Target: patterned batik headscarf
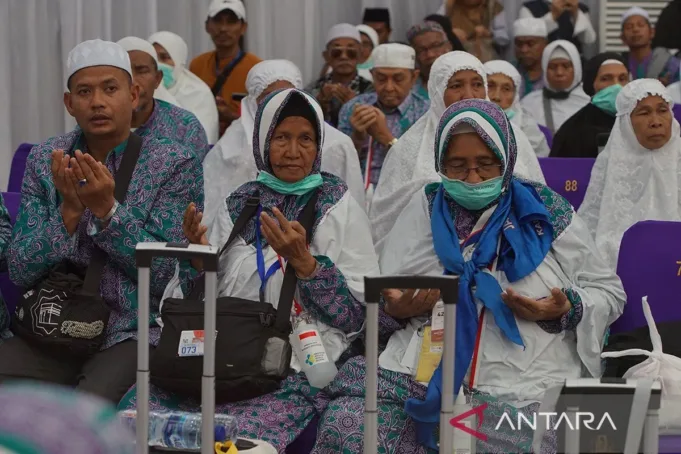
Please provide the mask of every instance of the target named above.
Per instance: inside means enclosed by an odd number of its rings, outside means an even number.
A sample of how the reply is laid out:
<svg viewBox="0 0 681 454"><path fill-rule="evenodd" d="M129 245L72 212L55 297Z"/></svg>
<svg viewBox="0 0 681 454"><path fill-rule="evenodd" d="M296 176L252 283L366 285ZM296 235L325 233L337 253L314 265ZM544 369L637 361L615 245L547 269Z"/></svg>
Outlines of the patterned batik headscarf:
<svg viewBox="0 0 681 454"><path fill-rule="evenodd" d="M72 389L52 385L17 384L0 386L0 447L17 454L132 454L136 451L134 434L122 425L113 406L99 398L83 394Z"/></svg>
<svg viewBox="0 0 681 454"><path fill-rule="evenodd" d="M464 247L473 246L473 252L469 260L464 259L456 225L459 217L478 218L481 213L473 213L455 204L454 209L442 184L438 184L432 194L431 223L434 249L447 274L459 276L459 299L457 305L456 328L455 381L454 396L458 393L473 356L478 317L476 301L480 301L491 314L504 337L515 344L523 346L523 342L514 316L501 298L502 288L492 273L486 271L497 258L497 269L503 271L510 282L515 282L531 274L543 261L553 242L553 224L548 210L532 183L522 181L513 176L517 149L510 121L500 107L490 101L471 99L455 103L446 110L439 123L435 143L435 164L437 172L441 172L451 138L464 128L478 135L492 152L500 159L503 167L502 192L484 211L494 208L483 228L466 239ZM442 372L440 363L429 383L425 401L411 399L407 401L405 409L417 424L419 441L432 448L436 447L433 435L438 423L442 390Z"/></svg>
<svg viewBox="0 0 681 454"><path fill-rule="evenodd" d="M324 118L322 109L314 98L299 89L287 89L272 93L260 104L256 115L253 139L253 153L258 171L274 175L270 160L269 150L274 131L286 113L288 103L295 103L295 110L309 120L314 120L314 126L317 133L317 153L310 174L320 174L323 181L321 186L316 189L318 193L314 229L318 225L319 221L329 209L339 202L347 190L346 184L336 176L320 171L324 138ZM276 206L288 220L296 220L313 192L298 196L282 194L257 181L252 181L241 186L227 198L227 208L234 223L251 196L259 195L262 210L274 218L272 210ZM256 235L256 221L253 217L239 235L249 244L254 243ZM304 113L301 109L307 109Z"/></svg>

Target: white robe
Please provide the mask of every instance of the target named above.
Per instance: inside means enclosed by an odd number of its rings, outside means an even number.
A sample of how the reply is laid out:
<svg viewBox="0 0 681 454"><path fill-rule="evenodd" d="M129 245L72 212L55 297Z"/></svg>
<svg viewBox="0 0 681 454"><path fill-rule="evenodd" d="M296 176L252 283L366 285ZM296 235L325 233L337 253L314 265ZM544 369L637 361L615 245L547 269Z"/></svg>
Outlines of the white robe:
<svg viewBox="0 0 681 454"><path fill-rule="evenodd" d="M621 315L626 299L620 280L601 259L583 221L575 214L572 222L554 242L546 258L534 272L520 281L510 284L504 273L494 270L492 273L503 289L511 287L518 292L535 299L549 296L552 288L572 288L579 294L583 305L583 317L575 330L553 334L548 333L535 323L516 318L526 350L506 339L497 326L490 312L485 313L476 374L476 388L518 407L541 400L546 389L566 379L585 376L601 377L602 371L600 355L607 327ZM423 189L413 196L392 230L380 255L381 274L430 275L443 275L444 270L434 250L428 201ZM406 355L408 344L424 321L414 317L405 328L392 334L386 349L379 358L379 366L392 371L413 375L415 371L412 356ZM473 230L480 230L496 207L492 207L481 218ZM464 258L469 260L473 250L470 246L464 252ZM477 300L478 314L484 306Z"/></svg>
<svg viewBox="0 0 681 454"><path fill-rule="evenodd" d="M379 275L377 259L372 243L368 219L362 207L346 192L339 202L327 212L317 226L310 247L311 255L321 255L329 258L342 273L352 294L359 302L364 303L364 276ZM256 260L256 248L251 244L246 244L239 235L232 245L220 258L218 282L218 297L231 296L255 301L259 301L260 278L258 274ZM317 321L318 327L328 355L333 361L337 361L358 333L346 333ZM234 226L225 203L219 206L219 211L209 239L210 244L217 246L225 244ZM283 273L280 269L268 280L265 290L265 300L277 308L283 279ZM170 297L183 298L178 278L179 268L166 289L163 299ZM276 253L269 245L263 251L266 270L279 258ZM301 368L294 354L290 366L299 373ZM295 299L300 302L299 290L296 290Z"/></svg>

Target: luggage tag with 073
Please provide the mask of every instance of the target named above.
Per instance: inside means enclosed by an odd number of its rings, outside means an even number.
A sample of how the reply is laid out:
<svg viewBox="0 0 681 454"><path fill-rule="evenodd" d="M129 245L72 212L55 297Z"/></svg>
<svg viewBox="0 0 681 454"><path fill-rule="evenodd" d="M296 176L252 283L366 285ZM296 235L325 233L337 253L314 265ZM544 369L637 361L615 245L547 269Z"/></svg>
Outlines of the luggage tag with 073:
<svg viewBox="0 0 681 454"><path fill-rule="evenodd" d="M204 341L205 339L204 330L186 330L181 332L180 340L178 348L178 357L185 357L204 356ZM215 335L219 334L216 329Z"/></svg>

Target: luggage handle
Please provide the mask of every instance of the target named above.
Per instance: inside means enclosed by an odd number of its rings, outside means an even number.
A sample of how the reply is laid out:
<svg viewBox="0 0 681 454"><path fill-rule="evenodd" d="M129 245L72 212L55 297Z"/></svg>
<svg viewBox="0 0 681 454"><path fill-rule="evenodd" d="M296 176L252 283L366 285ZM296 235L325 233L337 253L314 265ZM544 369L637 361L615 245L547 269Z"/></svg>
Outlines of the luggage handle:
<svg viewBox="0 0 681 454"><path fill-rule="evenodd" d="M201 405L202 410L201 447L201 454L214 454L215 380L215 335L205 335L205 333L214 333L216 321L217 271L219 259L219 249L215 247L181 243L143 242L136 245L135 256L138 272L138 337L137 360L137 395L136 450L137 454L148 454L150 378L149 365L149 333L150 303L150 269L153 259L159 257L177 258L181 260L202 259L205 272L204 350Z"/></svg>
<svg viewBox="0 0 681 454"><path fill-rule="evenodd" d="M378 411L377 407L378 389L378 343L379 303L382 290L391 288L410 289L440 289L445 308L444 323L445 327L442 360L443 371L442 396L440 418L440 450L450 451L453 446L453 427L448 423L454 416L454 394L455 330L446 328L454 325L455 308L458 298L459 278L455 276L382 276L378 277L365 277L364 282L365 299L367 303L366 314L366 370L364 430L364 454L372 454L377 452L378 430Z"/></svg>

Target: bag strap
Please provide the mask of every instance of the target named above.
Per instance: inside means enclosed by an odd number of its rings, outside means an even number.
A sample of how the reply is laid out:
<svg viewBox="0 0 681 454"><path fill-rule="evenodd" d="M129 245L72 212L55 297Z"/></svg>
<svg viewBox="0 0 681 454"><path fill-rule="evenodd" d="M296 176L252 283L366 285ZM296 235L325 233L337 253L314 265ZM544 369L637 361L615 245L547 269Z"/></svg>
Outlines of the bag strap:
<svg viewBox="0 0 681 454"><path fill-rule="evenodd" d="M552 113L551 100L547 97L543 95L543 105L546 123L546 125L553 134L557 133L556 132L554 126L553 111Z"/></svg>
<svg viewBox="0 0 681 454"><path fill-rule="evenodd" d="M130 182L140 154L142 145L142 138L131 132L119 168L114 177L115 184L114 195L119 204L123 204L125 201ZM108 256L104 251L95 245L93 249L91 259L87 270L82 289L83 294L98 295L103 270Z"/></svg>
<svg viewBox="0 0 681 454"><path fill-rule="evenodd" d="M275 324L275 328L281 332L289 330L291 308L292 308L295 291L297 287L297 278L295 269L291 265L287 263L277 308L277 314ZM306 243L310 245L312 238L312 232L315 219L316 207L319 194L315 191L299 216L298 221L303 226L306 231Z"/></svg>
<svg viewBox="0 0 681 454"><path fill-rule="evenodd" d="M257 192L246 200L246 205L239 215L235 222L228 239L219 252L218 257L221 257L242 231L253 216L255 216L258 210L260 203L259 193ZM197 281L192 291L189 296L189 299L195 300L199 300L203 299L203 293L205 289L205 275L202 275Z"/></svg>
<svg viewBox="0 0 681 454"><path fill-rule="evenodd" d="M221 91L224 85L234 69L245 57L245 52L242 50L240 50L240 54L230 63L226 66L217 78L215 83L212 88L212 92L214 97L218 95ZM216 53L216 68L217 66L217 55Z"/></svg>

